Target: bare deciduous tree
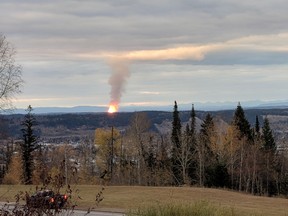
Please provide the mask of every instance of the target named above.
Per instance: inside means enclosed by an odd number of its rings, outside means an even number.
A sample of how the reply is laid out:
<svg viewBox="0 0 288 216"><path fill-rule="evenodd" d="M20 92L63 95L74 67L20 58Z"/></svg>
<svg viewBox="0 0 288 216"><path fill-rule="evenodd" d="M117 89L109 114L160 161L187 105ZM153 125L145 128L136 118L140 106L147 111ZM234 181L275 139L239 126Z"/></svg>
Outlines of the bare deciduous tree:
<svg viewBox="0 0 288 216"><path fill-rule="evenodd" d="M137 168L138 184L140 185L145 184L145 177L144 177L146 165L146 160L148 152L147 151L147 144L149 141L150 137L148 132L150 125L150 121L145 113L135 113L132 118L131 123L131 124L128 130L128 134L130 134L130 137L134 145L137 150Z"/></svg>
<svg viewBox="0 0 288 216"><path fill-rule="evenodd" d="M16 53L14 47L6 40L5 36L4 36L0 34L0 110L9 109L7 108L12 108L12 103L11 99L17 94L21 92L20 89L23 83L22 76L22 69L20 65L17 65L14 58Z"/></svg>

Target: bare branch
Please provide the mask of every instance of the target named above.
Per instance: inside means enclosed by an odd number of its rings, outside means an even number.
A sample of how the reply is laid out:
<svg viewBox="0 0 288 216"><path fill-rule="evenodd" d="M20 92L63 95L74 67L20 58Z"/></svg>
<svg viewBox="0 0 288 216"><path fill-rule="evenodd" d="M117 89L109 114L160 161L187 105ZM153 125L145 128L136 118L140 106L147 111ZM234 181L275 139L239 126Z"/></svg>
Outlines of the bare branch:
<svg viewBox="0 0 288 216"><path fill-rule="evenodd" d="M21 66L16 64L14 58L16 54L14 47L9 43L3 35L0 35L0 110L9 109L13 108L12 104L12 100L16 95L17 94L21 93L21 88L23 84L22 75L22 68Z"/></svg>

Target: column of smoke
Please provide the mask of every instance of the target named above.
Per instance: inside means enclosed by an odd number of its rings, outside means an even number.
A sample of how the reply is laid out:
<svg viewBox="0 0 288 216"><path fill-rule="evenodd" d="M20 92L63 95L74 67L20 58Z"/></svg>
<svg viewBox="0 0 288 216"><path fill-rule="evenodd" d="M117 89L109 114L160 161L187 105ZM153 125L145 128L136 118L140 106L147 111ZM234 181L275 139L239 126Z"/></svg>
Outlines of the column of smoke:
<svg viewBox="0 0 288 216"><path fill-rule="evenodd" d="M120 56L119 58L115 57L114 59L109 62L113 72L109 80L109 84L111 85L111 90L110 94L111 98L110 105L114 105L116 108L116 112L120 102L122 94L125 90L125 86L126 82L130 75L130 72L128 66L128 61L155 61L160 60L164 61L175 60L189 60L200 61L204 59L206 54L211 52L215 52L228 49L229 51L232 48L238 49L243 47L243 40L245 45L250 41L251 43L255 42L255 38L243 37L245 38L239 38L234 40L230 40L222 43L218 43L202 45L194 45L180 46L171 48L154 50L142 50L129 52L115 55L113 56ZM254 44L254 45L258 46L258 43ZM112 55L107 55L110 57Z"/></svg>
<svg viewBox="0 0 288 216"><path fill-rule="evenodd" d="M125 85L127 80L130 76L129 65L129 61L140 60L150 60L154 61L161 60L178 60L191 59L199 61L203 59L205 53L208 50L217 48L217 46L190 46L186 47L179 47L160 50L146 50L130 52L122 55L121 57L115 57L108 62L112 70L112 74L109 80L109 84L111 85L110 100L110 106L108 112L113 112L118 110L118 106L120 102L122 94L125 92ZM113 109L110 110L111 105Z"/></svg>
<svg viewBox="0 0 288 216"><path fill-rule="evenodd" d="M127 80L130 76L128 61L124 59L112 59L114 60L110 60L109 64L112 70L112 73L110 78L109 79L109 84L111 85L110 98L110 105L111 105L115 106L116 110L118 110L119 102L120 104L122 94L125 92L125 85L127 81Z"/></svg>

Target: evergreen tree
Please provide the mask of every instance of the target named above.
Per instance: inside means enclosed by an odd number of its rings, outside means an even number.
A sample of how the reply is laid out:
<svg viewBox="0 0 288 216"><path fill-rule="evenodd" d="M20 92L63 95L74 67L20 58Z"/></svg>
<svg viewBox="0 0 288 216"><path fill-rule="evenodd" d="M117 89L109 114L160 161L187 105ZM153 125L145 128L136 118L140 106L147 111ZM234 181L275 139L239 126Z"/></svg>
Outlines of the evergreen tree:
<svg viewBox="0 0 288 216"><path fill-rule="evenodd" d="M23 138L22 136L23 142L19 145L21 145L21 151L23 170L23 179L25 184L32 184L32 179L34 166L33 161L33 155L32 153L38 148L37 137L34 132L34 127L36 124L36 120L33 114L32 113L33 109L32 109L31 105L29 105L27 111L28 113L25 115L24 120L22 123L23 128L21 129Z"/></svg>
<svg viewBox="0 0 288 216"><path fill-rule="evenodd" d="M244 111L239 102L237 107L234 113L233 120L233 124L237 127L240 132L240 136L242 137L244 136L249 140L251 141L252 139L252 133L250 128L250 124L246 118Z"/></svg>
<svg viewBox="0 0 288 216"><path fill-rule="evenodd" d="M194 104L192 104L191 114L190 115L191 121L190 130L191 136L195 136L196 132L196 115L194 107Z"/></svg>
<svg viewBox="0 0 288 216"><path fill-rule="evenodd" d="M211 172L211 168L215 162L215 158L212 151L211 146L212 142L211 141L215 133L215 129L213 120L212 116L208 113L205 118L202 124L201 123L200 135L200 139L198 145L197 154L198 152L198 165L199 175L198 173L199 178L199 182L203 187L207 181L207 179L210 183L213 176L209 176L214 172Z"/></svg>
<svg viewBox="0 0 288 216"><path fill-rule="evenodd" d="M271 128L270 127L269 121L267 117L265 117L264 120L262 130L262 139L263 143L262 148L265 157L264 158L264 167L263 177L262 175L264 182L263 187L266 192L269 196L274 195L277 193L277 181L275 180L275 176L277 176L277 168L275 162L276 158L277 158L275 154L276 150L276 145Z"/></svg>
<svg viewBox="0 0 288 216"><path fill-rule="evenodd" d="M196 122L196 115L194 107L194 104L192 104L192 107L190 117L191 121L189 135L189 149L191 157L191 160L189 164L188 170L188 174L191 183L195 183L197 178L196 179L197 161L195 157L195 153L197 142Z"/></svg>
<svg viewBox="0 0 288 216"><path fill-rule="evenodd" d="M176 148L180 148L181 136L181 121L179 115L178 106L176 101L175 100L173 115L172 130L172 134L171 139L173 144Z"/></svg>
<svg viewBox="0 0 288 216"><path fill-rule="evenodd" d="M171 140L172 142L172 170L174 178L174 181L176 185L182 185L184 180L182 176L181 168L181 164L179 156L179 154L181 151L181 141L182 137L181 130L181 122L178 109L177 103L175 100L174 107L173 115L172 130Z"/></svg>
<svg viewBox="0 0 288 216"><path fill-rule="evenodd" d="M209 138L209 134L211 131L211 129L214 129L214 125L213 118L210 114L211 113L208 113L205 118L205 119L201 125L201 129L200 132L203 137L208 138Z"/></svg>
<svg viewBox="0 0 288 216"><path fill-rule="evenodd" d="M260 136L260 125L258 117L258 115L256 115L255 124L254 128L253 129L253 135L252 133L254 142L255 143L259 140Z"/></svg>
<svg viewBox="0 0 288 216"><path fill-rule="evenodd" d="M276 144L273 135L272 130L271 130L269 121L267 117L265 117L264 120L262 129L263 145L264 150L268 151L272 151L270 152L275 153L276 149Z"/></svg>
<svg viewBox="0 0 288 216"><path fill-rule="evenodd" d="M255 128L256 135L257 134L261 133L260 132L260 123L259 122L258 115L256 115Z"/></svg>
<svg viewBox="0 0 288 216"><path fill-rule="evenodd" d="M213 117L208 113L205 118L201 125L200 134L200 143L202 150L202 171L203 177L202 181L204 186L213 187L219 187L230 186L229 180L230 182L227 166L224 161L219 158L217 153L215 153L215 142L217 134L215 126Z"/></svg>

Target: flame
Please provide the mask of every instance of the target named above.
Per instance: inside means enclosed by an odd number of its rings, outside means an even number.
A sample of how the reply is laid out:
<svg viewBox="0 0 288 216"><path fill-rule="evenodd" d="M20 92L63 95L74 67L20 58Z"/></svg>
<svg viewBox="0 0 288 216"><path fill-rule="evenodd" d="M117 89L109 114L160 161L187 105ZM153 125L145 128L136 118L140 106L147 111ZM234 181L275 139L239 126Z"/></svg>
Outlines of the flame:
<svg viewBox="0 0 288 216"><path fill-rule="evenodd" d="M116 105L111 104L111 105L109 106L108 113L112 113L117 112L118 108Z"/></svg>

